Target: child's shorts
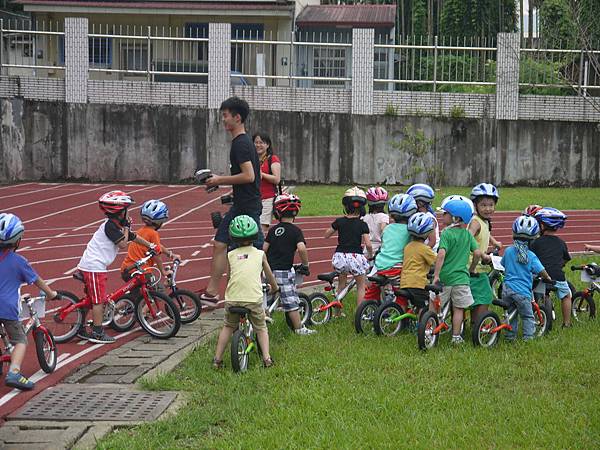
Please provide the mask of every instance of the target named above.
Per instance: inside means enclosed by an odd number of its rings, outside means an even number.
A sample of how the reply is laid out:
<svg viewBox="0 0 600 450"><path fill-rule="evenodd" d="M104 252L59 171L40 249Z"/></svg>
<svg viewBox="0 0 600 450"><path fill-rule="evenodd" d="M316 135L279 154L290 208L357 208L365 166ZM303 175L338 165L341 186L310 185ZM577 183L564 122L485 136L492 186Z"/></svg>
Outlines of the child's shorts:
<svg viewBox="0 0 600 450"><path fill-rule="evenodd" d="M85 287L87 294L90 299L92 304L103 304L107 302L106 286L108 277L106 272L89 272L81 270L84 278Z"/></svg>
<svg viewBox="0 0 600 450"><path fill-rule="evenodd" d="M448 301L452 300L453 307L462 308L464 309L470 307L474 302L469 285L457 285L453 286L444 286L442 291L440 295L442 306L446 305Z"/></svg>
<svg viewBox="0 0 600 450"><path fill-rule="evenodd" d="M335 270L341 273L348 273L355 276L365 275L369 270L369 264L367 259L363 254L357 253L349 253L335 252L332 259L332 264Z"/></svg>
<svg viewBox="0 0 600 450"><path fill-rule="evenodd" d="M554 286L557 290L557 294L558 296L561 300L568 296L572 296L572 293L568 284L567 281L556 281Z"/></svg>
<svg viewBox="0 0 600 450"><path fill-rule="evenodd" d="M299 300L296 285L296 278L294 270L273 270L273 274L276 280L280 290L280 304L285 312L291 312L299 309Z"/></svg>
<svg viewBox="0 0 600 450"><path fill-rule="evenodd" d="M27 344L27 337L25 331L21 322L17 320L0 319L0 321L4 326L9 338L10 343L13 345L20 344Z"/></svg>
<svg viewBox="0 0 600 450"><path fill-rule="evenodd" d="M409 292L411 296L410 300L412 304L416 307L420 309L425 307L428 303L430 299L430 295L428 290L417 288L406 288L402 289Z"/></svg>
<svg viewBox="0 0 600 450"><path fill-rule="evenodd" d="M235 329L238 328L240 320L240 315L236 313L230 313L230 307L243 307L248 309L250 313L248 318L256 331L265 330L267 329L265 317L266 319L265 311L261 303L233 302L225 302L225 318L224 323L226 327Z"/></svg>

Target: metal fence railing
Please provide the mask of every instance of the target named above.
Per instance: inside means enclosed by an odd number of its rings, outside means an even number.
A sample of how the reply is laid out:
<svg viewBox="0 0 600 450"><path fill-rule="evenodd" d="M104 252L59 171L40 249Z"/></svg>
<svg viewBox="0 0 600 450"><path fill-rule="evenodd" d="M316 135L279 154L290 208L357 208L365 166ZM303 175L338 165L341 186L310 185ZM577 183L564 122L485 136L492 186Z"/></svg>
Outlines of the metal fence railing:
<svg viewBox="0 0 600 450"><path fill-rule="evenodd" d="M446 90L453 86L485 86L492 92L496 83L496 49L494 40L485 38L455 39L433 37L407 38L400 44L375 43L374 52L374 78L375 86L386 86L390 89L415 90Z"/></svg>

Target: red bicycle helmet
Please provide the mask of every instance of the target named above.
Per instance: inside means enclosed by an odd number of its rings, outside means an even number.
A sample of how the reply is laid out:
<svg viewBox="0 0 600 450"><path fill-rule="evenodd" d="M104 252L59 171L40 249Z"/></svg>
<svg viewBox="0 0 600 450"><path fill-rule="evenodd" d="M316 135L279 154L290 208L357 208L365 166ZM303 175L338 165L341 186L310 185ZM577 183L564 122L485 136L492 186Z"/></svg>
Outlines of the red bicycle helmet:
<svg viewBox="0 0 600 450"><path fill-rule="evenodd" d="M117 214L127 209L130 205L134 203L133 198L122 191L111 191L101 196L99 200L99 206L102 211L107 214Z"/></svg>
<svg viewBox="0 0 600 450"><path fill-rule="evenodd" d="M535 216L535 214L543 208L542 206L534 204L527 206L527 208L523 211L523 215L530 216Z"/></svg>
<svg viewBox="0 0 600 450"><path fill-rule="evenodd" d="M287 212L291 212L293 216L297 215L301 207L301 201L299 197L293 194L281 194L275 198L274 203L274 211L280 218L282 213Z"/></svg>

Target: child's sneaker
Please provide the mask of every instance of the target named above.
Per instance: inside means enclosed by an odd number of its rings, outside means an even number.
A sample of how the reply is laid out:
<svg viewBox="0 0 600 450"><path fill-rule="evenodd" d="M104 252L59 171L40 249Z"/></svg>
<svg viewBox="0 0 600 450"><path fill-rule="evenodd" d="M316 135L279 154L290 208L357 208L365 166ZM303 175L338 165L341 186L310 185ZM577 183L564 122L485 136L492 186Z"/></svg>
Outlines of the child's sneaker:
<svg viewBox="0 0 600 450"><path fill-rule="evenodd" d="M35 383L30 380L24 376L19 372L14 372L10 371L7 375L5 379L5 385L22 390L31 390L35 387Z"/></svg>
<svg viewBox="0 0 600 450"><path fill-rule="evenodd" d="M299 335L309 335L317 333L317 331L315 330L310 329L304 326L304 327L295 330L295 333Z"/></svg>
<svg viewBox="0 0 600 450"><path fill-rule="evenodd" d="M83 340L89 340L91 336L91 334L86 330L85 326L82 326L78 331L76 336Z"/></svg>
<svg viewBox="0 0 600 450"><path fill-rule="evenodd" d="M274 361L272 357L269 358L263 361L263 364L264 368L269 368L273 366L274 365Z"/></svg>
<svg viewBox="0 0 600 450"><path fill-rule="evenodd" d="M223 360L218 360L215 358L213 358L213 362L212 363L213 369L218 370L223 369L224 367L224 365Z"/></svg>
<svg viewBox="0 0 600 450"><path fill-rule="evenodd" d="M108 344L113 343L117 340L114 337L107 335L105 331L104 330L101 332L92 332L88 340L93 343L104 344Z"/></svg>
<svg viewBox="0 0 600 450"><path fill-rule="evenodd" d="M454 345L459 345L464 343L464 339L460 335L458 336L452 336L452 338L451 343Z"/></svg>
<svg viewBox="0 0 600 450"><path fill-rule="evenodd" d="M267 315L266 314L265 320L268 324L272 324L274 322L273 318Z"/></svg>

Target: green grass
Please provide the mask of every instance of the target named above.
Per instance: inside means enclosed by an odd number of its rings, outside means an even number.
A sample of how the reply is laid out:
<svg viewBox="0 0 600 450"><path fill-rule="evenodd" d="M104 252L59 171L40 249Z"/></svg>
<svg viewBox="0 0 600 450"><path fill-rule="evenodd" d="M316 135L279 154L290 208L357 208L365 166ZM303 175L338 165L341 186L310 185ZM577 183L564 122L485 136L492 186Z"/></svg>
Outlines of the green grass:
<svg viewBox="0 0 600 450"><path fill-rule="evenodd" d="M460 348L452 348L446 334L438 347L426 353L418 352L415 335L403 334L394 338L356 336L352 325L353 301L348 301L347 318L319 327L317 335L302 337L290 334L280 314L270 331L276 367L268 370L259 369L256 359L248 373L236 375L227 369L218 373L210 368L215 342L197 349L177 370L143 386L155 390L183 390L189 394L189 402L177 415L158 422L118 431L100 442L98 447L103 449L196 448L475 448L600 448L600 420L598 371L600 367L600 324L592 321L564 331L558 326L547 336L529 343L501 344L492 349L474 349L470 343ZM575 282L577 275L569 271L568 276Z"/></svg>
<svg viewBox="0 0 600 450"><path fill-rule="evenodd" d="M508 187L500 189L501 198L496 208L500 211L508 211L523 210L528 204L540 204L544 206L551 206L561 209L600 209L600 188L549 188ZM316 185L298 185L295 190L302 200L302 207L301 216L335 215L340 214L342 210L341 199L344 192L349 186ZM434 205L438 207L444 197L453 194L469 195L471 188L463 187L444 187L437 190ZM385 186L391 194L405 191L409 186Z"/></svg>

